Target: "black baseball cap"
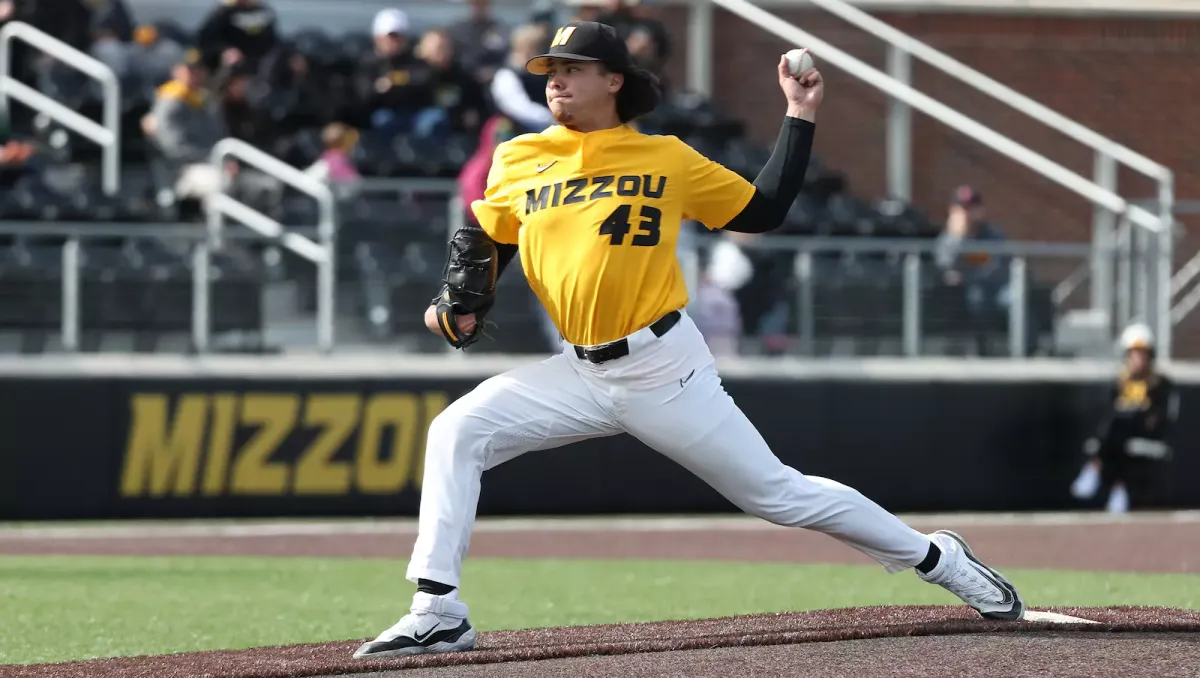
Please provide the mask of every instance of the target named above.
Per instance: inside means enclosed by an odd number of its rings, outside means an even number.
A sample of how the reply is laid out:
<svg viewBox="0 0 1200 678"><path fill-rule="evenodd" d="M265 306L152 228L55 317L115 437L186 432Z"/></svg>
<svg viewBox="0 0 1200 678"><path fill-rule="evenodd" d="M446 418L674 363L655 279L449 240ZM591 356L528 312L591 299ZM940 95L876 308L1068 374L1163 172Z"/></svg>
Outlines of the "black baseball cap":
<svg viewBox="0 0 1200 678"><path fill-rule="evenodd" d="M598 61L619 72L633 68L634 63L625 43L617 34L612 26L595 22L578 21L568 23L557 30L547 52L534 57L527 62L527 70L534 75L547 75L550 59L558 59L577 61Z"/></svg>
<svg viewBox="0 0 1200 678"><path fill-rule="evenodd" d="M662 96L661 86L657 77L635 63L624 41L611 25L586 21L575 21L566 24L556 31L548 51L529 60L526 66L528 72L535 75L547 75L551 59L591 62L599 62L612 71L626 75L624 84L618 95L618 111L623 122L651 111L657 106Z"/></svg>

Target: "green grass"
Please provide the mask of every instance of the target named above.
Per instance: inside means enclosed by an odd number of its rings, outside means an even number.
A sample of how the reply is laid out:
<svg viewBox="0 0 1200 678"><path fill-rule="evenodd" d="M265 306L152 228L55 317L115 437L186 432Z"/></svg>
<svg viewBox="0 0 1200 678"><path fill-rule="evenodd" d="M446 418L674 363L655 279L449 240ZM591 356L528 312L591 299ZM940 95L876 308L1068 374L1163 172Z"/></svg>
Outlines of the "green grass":
<svg viewBox="0 0 1200 678"><path fill-rule="evenodd" d="M374 636L407 610L413 586L403 580L403 561L304 558L0 557L0 664L49 662L84 658L325 641ZM957 604L955 597L908 572L889 576L880 567L673 561L519 560L481 558L467 561L464 598L472 607L472 619L481 630L720 616L745 613L887 604ZM1033 606L1138 604L1200 609L1200 575L1147 575L1017 570L1007 573Z"/></svg>

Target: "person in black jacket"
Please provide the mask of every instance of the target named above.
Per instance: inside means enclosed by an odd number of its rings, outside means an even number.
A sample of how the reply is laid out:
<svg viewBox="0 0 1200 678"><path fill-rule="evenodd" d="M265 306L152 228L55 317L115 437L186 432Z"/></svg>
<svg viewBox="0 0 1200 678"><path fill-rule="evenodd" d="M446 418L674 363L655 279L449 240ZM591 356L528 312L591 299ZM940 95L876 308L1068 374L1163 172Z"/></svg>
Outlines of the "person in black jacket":
<svg viewBox="0 0 1200 678"><path fill-rule="evenodd" d="M664 66L671 55L671 44L665 24L652 16L642 0L605 0L601 12L596 21L613 26L621 38L625 41L633 56L640 66L650 71L662 79Z"/></svg>
<svg viewBox="0 0 1200 678"><path fill-rule="evenodd" d="M436 109L444 112L441 118L443 122L432 126L424 132L424 136L443 137L446 132L477 132L487 111L487 103L483 87L461 63L455 54L453 40L446 30L434 29L425 33L417 46L416 54L423 68L429 71L429 89L432 99L429 103Z"/></svg>
<svg viewBox="0 0 1200 678"><path fill-rule="evenodd" d="M375 46L373 52L366 56L355 70L355 88L363 119L369 127L384 137L390 137L405 130L407 120L415 114L417 101L423 98L424 84L421 80L410 39L408 17L402 10L392 8L381 10L374 18L372 29Z"/></svg>
<svg viewBox="0 0 1200 678"><path fill-rule="evenodd" d="M1135 324L1127 328L1120 339L1125 355L1125 366L1109 394L1110 409L1103 418L1095 435L1086 442L1084 450L1087 460L1071 487L1072 496L1080 500L1091 500L1102 490L1107 492L1106 510L1112 513L1126 513L1130 508L1154 499L1162 476L1162 466L1173 454L1165 440L1178 416L1178 394L1171 379L1159 372L1154 365L1154 344L1152 332L1145 324Z"/></svg>
<svg viewBox="0 0 1200 678"><path fill-rule="evenodd" d="M87 51L91 40L92 22L92 7L83 0L0 0L0 27L12 21L24 22L80 50ZM47 70L42 67L49 59L40 58L40 52L22 41L15 41L11 46L10 74L18 81L38 88L38 73ZM25 107L19 107L17 117L23 120L31 114Z"/></svg>
<svg viewBox="0 0 1200 678"><path fill-rule="evenodd" d="M90 39L92 23L92 7L83 0L0 0L0 25L12 21L22 21L78 49L86 49Z"/></svg>
<svg viewBox="0 0 1200 678"><path fill-rule="evenodd" d="M490 82L494 73L504 65L508 52L508 41L509 29L491 12L491 0L468 0L471 10L469 16L450 25L447 30L454 42L454 48L464 69L471 73L480 84L486 84Z"/></svg>
<svg viewBox="0 0 1200 678"><path fill-rule="evenodd" d="M206 66L215 73L221 66L234 65L244 61L252 68L256 68L260 60L278 46L280 42L276 27L277 19L275 12L258 0L222 0L221 4L205 20L198 32L198 46L204 56Z"/></svg>
<svg viewBox="0 0 1200 678"><path fill-rule="evenodd" d="M254 86L255 74L244 63L224 67L214 78L214 89L217 95L218 105L229 136L242 140L264 150L270 149L274 138L273 134L274 130L268 115L252 101L250 89Z"/></svg>

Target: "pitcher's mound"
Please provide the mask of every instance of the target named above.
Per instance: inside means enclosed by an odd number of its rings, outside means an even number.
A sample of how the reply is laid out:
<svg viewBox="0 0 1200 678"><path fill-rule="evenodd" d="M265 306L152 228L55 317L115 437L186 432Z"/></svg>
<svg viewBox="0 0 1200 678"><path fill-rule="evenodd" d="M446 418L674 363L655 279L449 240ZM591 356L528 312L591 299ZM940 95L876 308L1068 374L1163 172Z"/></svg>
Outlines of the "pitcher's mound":
<svg viewBox="0 0 1200 678"><path fill-rule="evenodd" d="M213 678L281 678L369 673L407 678L462 676L572 676L731 678L738 675L839 677L973 675L1038 676L1191 676L1200 664L1200 613L1166 608L1055 608L1030 612L1023 622L987 622L965 607L909 606L841 609L687 621L558 628L481 633L476 651L395 660L356 661L349 656L362 640L322 644L100 660L28 667L21 675L63 678L82 675L175 678L202 676Z"/></svg>

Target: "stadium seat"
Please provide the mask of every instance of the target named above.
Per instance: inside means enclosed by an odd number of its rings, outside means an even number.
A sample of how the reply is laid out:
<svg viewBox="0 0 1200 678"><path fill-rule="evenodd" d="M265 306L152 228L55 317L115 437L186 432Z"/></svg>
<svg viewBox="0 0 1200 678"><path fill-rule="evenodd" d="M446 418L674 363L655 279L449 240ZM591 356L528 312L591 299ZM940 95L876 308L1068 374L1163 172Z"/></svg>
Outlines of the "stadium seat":
<svg viewBox="0 0 1200 678"><path fill-rule="evenodd" d="M141 120L151 106L158 83L127 76L121 83L122 191L111 197L99 191L100 147L43 115L35 115L22 131L31 133L48 175L85 174L76 183L27 176L0 194L0 220L19 222L113 222L146 224L147 237L86 240L82 254L81 285L84 332L134 332L152 347L161 338L191 332L192 264L188 244L155 239L155 225L202 219L202 214L182 209L174 194L175 171L142 136ZM309 26L288 36L285 48L304 55L310 67L300 86L252 87L248 97L270 123L256 144L288 164L304 170L323 153L322 129L337 120L361 127L352 161L364 177L454 179L477 148L478 134L464 131L439 142L403 134L388 140L369 129L353 86L357 67L373 50L373 38L362 29L334 36L325 26ZM452 208L445 193L401 190L390 194L366 192L338 205L337 265L340 302L378 342L412 337L416 350L445 351L444 342L423 330L419 317L440 283ZM813 257L813 332L820 342L850 341L862 352L883 352L902 338L904 257L832 252ZM776 235L849 238L934 238L941 227L905 199L864 197L831 159L812 155L801 192ZM285 250L270 267L262 261L267 244L230 240L212 263L214 333L262 334L264 287L270 281L289 281L300 287L300 311L315 311L315 266ZM62 236L0 237L0 324L43 334L58 330L61 289ZM731 117L707 96L672 90L655 110L635 123L647 132L677 136L705 155L752 181L768 160L772 148L750 138L742 121ZM931 265L922 274L922 334L973 341L978 333L1004 342L1008 318L1001 311L979 321L968 313L960 290L946 288ZM495 336L472 351L545 351L546 343L537 311L517 264L503 280L504 294L493 315ZM86 116L100 120L102 98L96 82L59 63L42 71L38 83L44 93ZM312 198L291 190L247 196L236 187L237 197L290 227L314 227L319 217ZM1028 321L1034 337L1052 334L1055 312L1049 286L1030 280ZM156 25L160 39L194 46L196 27L161 21ZM286 69L287 50L272 68L273 76Z"/></svg>
<svg viewBox="0 0 1200 678"><path fill-rule="evenodd" d="M821 232L834 237L851 237L869 235L874 231L874 216L871 209L861 200L848 193L839 193L829 198L826 207L827 218L822 225Z"/></svg>
<svg viewBox="0 0 1200 678"><path fill-rule="evenodd" d="M335 66L341 70L352 70L374 50L374 42L372 36L366 32L350 32L343 35L338 41L340 49L338 53L338 60Z"/></svg>
<svg viewBox="0 0 1200 678"><path fill-rule="evenodd" d="M333 66L343 52L338 43L320 29L308 28L296 32L289 41L293 48L307 59L309 63L323 67Z"/></svg>
<svg viewBox="0 0 1200 678"><path fill-rule="evenodd" d="M921 211L909 202L895 197L888 197L876 202L876 209L880 216L879 223L879 236L892 238L913 237L924 238L937 236L938 230Z"/></svg>

